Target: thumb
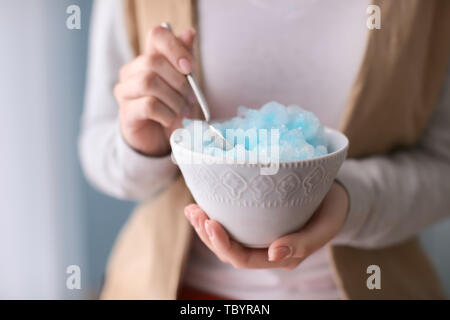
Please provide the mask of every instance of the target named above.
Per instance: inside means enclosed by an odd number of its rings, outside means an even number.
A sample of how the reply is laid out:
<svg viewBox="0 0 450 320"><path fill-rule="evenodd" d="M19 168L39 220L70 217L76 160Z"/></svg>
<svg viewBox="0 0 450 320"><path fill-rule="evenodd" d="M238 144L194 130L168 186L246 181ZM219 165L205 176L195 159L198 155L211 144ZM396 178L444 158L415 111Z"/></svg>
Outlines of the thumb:
<svg viewBox="0 0 450 320"><path fill-rule="evenodd" d="M269 248L269 260L274 261L290 257L299 258L303 259L325 245L337 235L345 222L347 216L349 201L347 191L341 185L334 183L323 201L311 218L299 232L286 235L274 241Z"/></svg>
<svg viewBox="0 0 450 320"><path fill-rule="evenodd" d="M293 233L278 239L271 244L268 250L269 261L276 261L288 258L306 258L309 253L309 248L310 244L308 242L310 241L309 237L302 232L296 232L298 233Z"/></svg>
<svg viewBox="0 0 450 320"><path fill-rule="evenodd" d="M196 32L195 29L191 28L182 33L178 38L181 40L188 50L192 52L193 48L194 41L196 36Z"/></svg>
<svg viewBox="0 0 450 320"><path fill-rule="evenodd" d="M334 219L328 216L326 210L323 210L323 205L319 209L307 223L299 232L289 234L276 240L270 245L268 253L270 261L275 261L291 257L304 259L329 241L335 233L333 225L337 224Z"/></svg>

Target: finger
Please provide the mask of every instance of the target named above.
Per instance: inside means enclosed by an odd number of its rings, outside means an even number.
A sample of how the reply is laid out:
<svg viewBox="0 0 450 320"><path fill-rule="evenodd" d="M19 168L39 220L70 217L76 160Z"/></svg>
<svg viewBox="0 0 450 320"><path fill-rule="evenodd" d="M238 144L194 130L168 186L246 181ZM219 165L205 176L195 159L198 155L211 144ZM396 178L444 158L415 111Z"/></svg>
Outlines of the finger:
<svg viewBox="0 0 450 320"><path fill-rule="evenodd" d="M165 104L171 108L176 114L180 114L181 110L189 104L186 99L170 86L155 72L147 72L143 71L124 82L119 84L119 91L123 93L121 95L122 99L137 99L146 96L155 96Z"/></svg>
<svg viewBox="0 0 450 320"><path fill-rule="evenodd" d="M169 142L171 134L175 131L175 130L183 127L183 123L184 115L178 115L170 126L164 128L165 135L167 139Z"/></svg>
<svg viewBox="0 0 450 320"><path fill-rule="evenodd" d="M185 214L188 219L198 234L201 240L210 248L211 244L204 228L204 225L205 221L209 219L205 212L196 204L191 204L185 208Z"/></svg>
<svg viewBox="0 0 450 320"><path fill-rule="evenodd" d="M135 75L144 69L148 69L148 56L142 55L140 55L131 62L122 66L119 72L119 80L122 81L122 82Z"/></svg>
<svg viewBox="0 0 450 320"><path fill-rule="evenodd" d="M305 258L323 246L334 237L337 231L336 226L340 225L338 221L339 215L329 214L333 212L327 205L322 205L316 212L310 220L301 231L284 236L273 242L269 248L269 258L273 261L292 257L305 259Z"/></svg>
<svg viewBox="0 0 450 320"><path fill-rule="evenodd" d="M126 121L134 122L141 120L153 120L163 125L164 127L168 127L172 125L176 118L175 113L168 107L156 98L152 97L143 97L143 98L132 100L126 104L126 108L127 108L125 117Z"/></svg>
<svg viewBox="0 0 450 320"><path fill-rule="evenodd" d="M191 28L182 33L178 38L182 41L186 48L192 53L193 49L194 41L196 36L196 32L195 29Z"/></svg>
<svg viewBox="0 0 450 320"><path fill-rule="evenodd" d="M151 74L149 73L155 72L169 84L173 88L179 92L179 94L187 98L191 94L191 90L185 76L177 71L163 55L159 54L153 54L149 56L143 55L137 58L131 63L124 66L120 72L120 80L124 81L142 72Z"/></svg>
<svg viewBox="0 0 450 320"><path fill-rule="evenodd" d="M149 55L156 52L163 54L178 71L184 74L189 74L192 70L192 65L193 57L182 41L179 39L170 31L161 26L159 26L152 29L148 34L146 42L146 48L145 52Z"/></svg>
<svg viewBox="0 0 450 320"><path fill-rule="evenodd" d="M199 237L202 241L209 249L215 253L212 245L206 232L205 226L205 222L209 220L208 216L206 214L199 206L195 204L191 204L185 208L185 214L188 219L196 231ZM221 258L223 257L217 256L223 262L227 262Z"/></svg>
<svg viewBox="0 0 450 320"><path fill-rule="evenodd" d="M274 262L268 261L267 253L267 249L253 249L244 247L230 238L224 228L215 220L208 220L206 223L206 229L211 242L215 248L214 252L230 263L236 268L241 269L251 269L274 268L291 268L297 265L300 261L293 259Z"/></svg>

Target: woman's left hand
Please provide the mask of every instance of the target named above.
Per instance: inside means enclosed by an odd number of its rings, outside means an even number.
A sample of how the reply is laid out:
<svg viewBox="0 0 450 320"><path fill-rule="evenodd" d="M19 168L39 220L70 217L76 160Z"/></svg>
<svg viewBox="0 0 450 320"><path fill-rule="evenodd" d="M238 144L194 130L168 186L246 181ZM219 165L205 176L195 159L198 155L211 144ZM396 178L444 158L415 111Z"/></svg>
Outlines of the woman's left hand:
<svg viewBox="0 0 450 320"><path fill-rule="evenodd" d="M297 232L286 235L274 241L268 249L254 249L245 247L230 238L227 232L217 221L209 219L206 213L196 204L188 205L185 209L185 215L194 227L199 237L209 249L213 251L222 262L229 263L236 268L241 269L281 268L292 269L298 266L308 256L323 246L338 234L346 219L349 205L349 198L346 190L339 183L334 183L319 207L305 226Z"/></svg>

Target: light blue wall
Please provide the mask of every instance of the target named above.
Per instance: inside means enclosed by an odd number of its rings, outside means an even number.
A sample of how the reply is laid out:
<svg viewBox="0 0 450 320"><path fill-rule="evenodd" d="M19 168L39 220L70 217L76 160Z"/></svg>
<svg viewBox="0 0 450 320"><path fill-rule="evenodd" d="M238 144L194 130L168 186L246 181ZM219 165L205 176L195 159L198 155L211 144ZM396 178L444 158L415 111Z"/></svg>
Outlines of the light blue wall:
<svg viewBox="0 0 450 320"><path fill-rule="evenodd" d="M2 155L0 159L1 194L0 213L0 298L83 298L96 297L102 282L106 260L117 233L132 208L132 204L115 200L102 195L87 185L80 169L77 151L80 117L83 106L83 100L91 0L0 0L0 37L2 44L0 51L0 90L2 117L0 132ZM82 14L82 30L68 30L66 26L66 8L72 4L80 5ZM81 269L82 290L66 290L66 267L73 264L79 265Z"/></svg>
<svg viewBox="0 0 450 320"><path fill-rule="evenodd" d="M433 262L437 270L442 281L443 288L446 292L447 298L450 298L450 225L450 221L448 218L447 220L437 224L426 230L422 234L422 242Z"/></svg>
<svg viewBox="0 0 450 320"><path fill-rule="evenodd" d="M52 45L51 55L52 67L51 80L55 87L55 92L52 103L59 118L59 132L65 132L60 137L61 141L60 145L64 147L63 153L65 157L63 162L67 172L72 172L77 177L82 200L79 205L80 213L83 217L83 225L82 230L84 238L87 276L84 295L88 297L94 297L98 295L103 279L106 262L114 240L133 207L132 203L116 200L98 192L88 185L81 172L76 148L79 129L79 122L83 106L84 83L87 60L88 37L90 13L93 1L89 0L45 0L46 6L50 13L48 21L52 36ZM80 6L82 14L82 30L69 30L64 27L67 15L65 11L70 4L76 4Z"/></svg>

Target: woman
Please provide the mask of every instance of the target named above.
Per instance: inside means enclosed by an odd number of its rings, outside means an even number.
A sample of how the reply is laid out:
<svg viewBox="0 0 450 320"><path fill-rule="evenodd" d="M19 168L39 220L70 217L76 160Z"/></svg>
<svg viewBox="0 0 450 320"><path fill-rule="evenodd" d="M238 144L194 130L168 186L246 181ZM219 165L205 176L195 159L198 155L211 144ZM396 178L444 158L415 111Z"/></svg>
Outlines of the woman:
<svg viewBox="0 0 450 320"><path fill-rule="evenodd" d="M448 44L443 44L436 62L430 87L422 92L427 99L417 107L422 113L407 113L414 108L403 100L389 110L383 102L393 103L407 78L396 80L396 75L404 76L407 72L399 58L390 77L381 74L375 82L361 80L367 73L373 81L377 73L366 60L377 61L370 50L389 30L368 31L366 25L368 1L350 0L343 2L317 0L272 2L264 0L232 1L125 1L97 1L93 21L87 98L80 147L83 166L88 178L103 191L120 198L148 199L173 185L178 171L170 159L169 135L184 116L195 117L198 107L184 76L193 70L202 76L206 97L212 107L213 120L232 117L239 105L256 108L273 99L285 104L298 104L314 112L326 126L345 129L356 156L365 158L347 160L321 206L305 228L275 241L268 250L254 250L243 247L229 238L225 230L194 204L185 207L185 215L196 230L192 245L182 244L170 254L181 256L189 249L187 263L178 258L180 274L167 287L182 288L181 297L187 297L194 292L220 297L247 299L337 299L343 297L342 285L334 272L341 270L338 256L327 257L326 244L353 246L359 248L381 248L398 245L402 252L407 251L400 244L427 226L449 215L450 163L450 83L442 81L449 55ZM177 210L166 207L181 194L186 195L185 186L176 191L166 191L160 196L169 204L159 207L170 213ZM178 15L190 11L196 13L197 31L187 29ZM423 282L434 283L433 271L424 259L417 258L418 273L428 273ZM449 7L436 0L428 7L411 9L420 12L431 10L448 13ZM133 232L123 233L111 265L129 250L119 244ZM169 19L179 33L177 37L154 22ZM374 129L366 129L365 142L357 133L360 127L367 127L369 116L373 116ZM152 228L186 230L181 225L169 222ZM395 5L387 4L384 9L387 17L396 10ZM439 296L439 289L420 289L434 297ZM117 297L111 289L117 281L110 280L107 297ZM443 40L449 34L448 25L439 28ZM374 106L370 112L369 106L356 108L361 99ZM130 284L128 291L132 297L154 297L135 294ZM413 120L418 129L405 135ZM382 77L392 81L392 88L386 87ZM113 279L113 273L120 267L111 267L108 276ZM394 122L384 128L383 118ZM404 45L413 45L415 40L408 38ZM202 73L196 66L201 55ZM374 96L378 89L381 99L377 102ZM426 78L410 81L422 84ZM368 92L360 93L363 86L368 86ZM147 263L151 269L159 262ZM152 242L164 242L161 236ZM419 115L420 119L403 120ZM402 54L385 50L385 54ZM388 22L385 28L396 27ZM391 110L390 118L383 116ZM157 293L155 297L168 297Z"/></svg>

